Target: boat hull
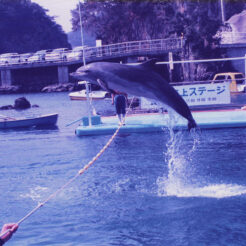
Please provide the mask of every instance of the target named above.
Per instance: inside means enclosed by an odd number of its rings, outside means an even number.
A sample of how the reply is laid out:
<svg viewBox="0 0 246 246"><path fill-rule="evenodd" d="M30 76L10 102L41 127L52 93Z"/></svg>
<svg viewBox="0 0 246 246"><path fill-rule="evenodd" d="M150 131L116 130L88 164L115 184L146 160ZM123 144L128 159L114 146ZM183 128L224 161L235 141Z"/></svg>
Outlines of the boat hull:
<svg viewBox="0 0 246 246"><path fill-rule="evenodd" d="M110 98L110 94L108 92L104 91L93 91L89 93L89 98L93 100L102 100L106 98ZM69 93L70 100L87 100L87 97L86 90L80 90L82 91L74 92Z"/></svg>
<svg viewBox="0 0 246 246"><path fill-rule="evenodd" d="M69 96L70 98L70 100L80 100L83 101L88 99L86 97L78 96ZM95 98L95 97L90 99L95 100L101 100L105 99L105 97L101 97Z"/></svg>
<svg viewBox="0 0 246 246"><path fill-rule="evenodd" d="M32 127L51 126L55 126L57 122L58 116L58 114L51 114L47 115L43 115L38 117L32 118L10 120L6 120L0 121L0 129L8 129L23 128Z"/></svg>

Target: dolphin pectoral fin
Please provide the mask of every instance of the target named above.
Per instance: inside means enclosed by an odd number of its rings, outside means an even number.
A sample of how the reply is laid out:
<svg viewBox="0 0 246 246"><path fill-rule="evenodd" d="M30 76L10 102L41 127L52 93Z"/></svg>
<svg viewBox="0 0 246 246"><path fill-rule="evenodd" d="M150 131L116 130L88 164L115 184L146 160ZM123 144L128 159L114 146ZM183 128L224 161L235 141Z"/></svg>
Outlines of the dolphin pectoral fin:
<svg viewBox="0 0 246 246"><path fill-rule="evenodd" d="M97 81L100 87L101 87L105 90L108 91L108 88L107 84L100 79L98 77Z"/></svg>
<svg viewBox="0 0 246 246"><path fill-rule="evenodd" d="M100 79L98 77L97 82L101 88L110 93L115 93L115 91L111 89L109 89L106 83Z"/></svg>

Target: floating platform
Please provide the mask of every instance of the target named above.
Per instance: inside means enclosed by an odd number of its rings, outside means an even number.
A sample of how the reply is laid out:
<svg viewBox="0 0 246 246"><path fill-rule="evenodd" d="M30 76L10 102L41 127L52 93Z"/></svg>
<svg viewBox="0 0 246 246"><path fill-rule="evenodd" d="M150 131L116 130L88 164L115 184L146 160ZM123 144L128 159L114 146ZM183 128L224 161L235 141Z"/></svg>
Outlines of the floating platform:
<svg viewBox="0 0 246 246"><path fill-rule="evenodd" d="M143 113L141 114L133 114L127 115L125 123L127 123L120 128L120 133L159 132L165 128L172 125L175 130L187 130L187 120L180 116L171 124L169 117L167 113ZM225 128L246 127L246 110L240 109L223 109L221 110L193 111L192 114L200 129L210 129ZM92 126L88 126L88 121L84 120L84 124L81 125L76 128L75 132L77 136L96 135L102 135L113 134L118 127L118 120L117 116L110 116L106 117L94 116L95 117L92 121Z"/></svg>

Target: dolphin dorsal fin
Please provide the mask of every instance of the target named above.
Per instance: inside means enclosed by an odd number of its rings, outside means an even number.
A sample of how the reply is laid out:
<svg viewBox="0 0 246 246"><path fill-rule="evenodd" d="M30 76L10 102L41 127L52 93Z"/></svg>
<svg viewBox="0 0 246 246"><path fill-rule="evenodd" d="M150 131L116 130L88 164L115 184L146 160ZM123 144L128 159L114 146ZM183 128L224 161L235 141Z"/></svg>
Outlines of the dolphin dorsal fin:
<svg viewBox="0 0 246 246"><path fill-rule="evenodd" d="M155 58L151 59L147 61L140 64L140 66L145 67L151 69L153 69L154 68L157 61L157 60L158 59Z"/></svg>

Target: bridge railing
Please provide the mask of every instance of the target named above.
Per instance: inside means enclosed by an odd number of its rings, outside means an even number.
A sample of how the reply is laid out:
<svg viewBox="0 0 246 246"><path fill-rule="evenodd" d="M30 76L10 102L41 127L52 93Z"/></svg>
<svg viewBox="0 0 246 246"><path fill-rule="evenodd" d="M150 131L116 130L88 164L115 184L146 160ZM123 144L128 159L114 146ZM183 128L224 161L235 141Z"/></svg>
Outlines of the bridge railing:
<svg viewBox="0 0 246 246"><path fill-rule="evenodd" d="M174 50L181 50L183 47L184 40L181 38L177 38L173 39L163 39L151 40L135 41L115 44L109 45L105 45L98 47L91 47L85 48L85 57L90 60L91 59L101 57L106 57L104 58L113 57L119 57L139 54L142 55L152 53L162 52L166 52Z"/></svg>
<svg viewBox="0 0 246 246"><path fill-rule="evenodd" d="M101 60L109 58L114 58L119 57L139 55L142 56L150 54L157 54L162 52L165 53L171 51L177 51L182 49L184 44L184 38L173 38L171 39L165 39L147 40L127 42L107 45L105 45L98 47L85 47L84 50L76 51L76 52L72 50L59 53L55 53L51 52L45 54L45 56L40 57L34 57L35 55L23 61L20 59L11 59L2 61L0 55L0 66L4 67L13 65L18 66L22 65L23 66L33 64L40 64L44 65L47 64L63 63L65 64L71 62L82 62L83 54L84 51L86 61Z"/></svg>

